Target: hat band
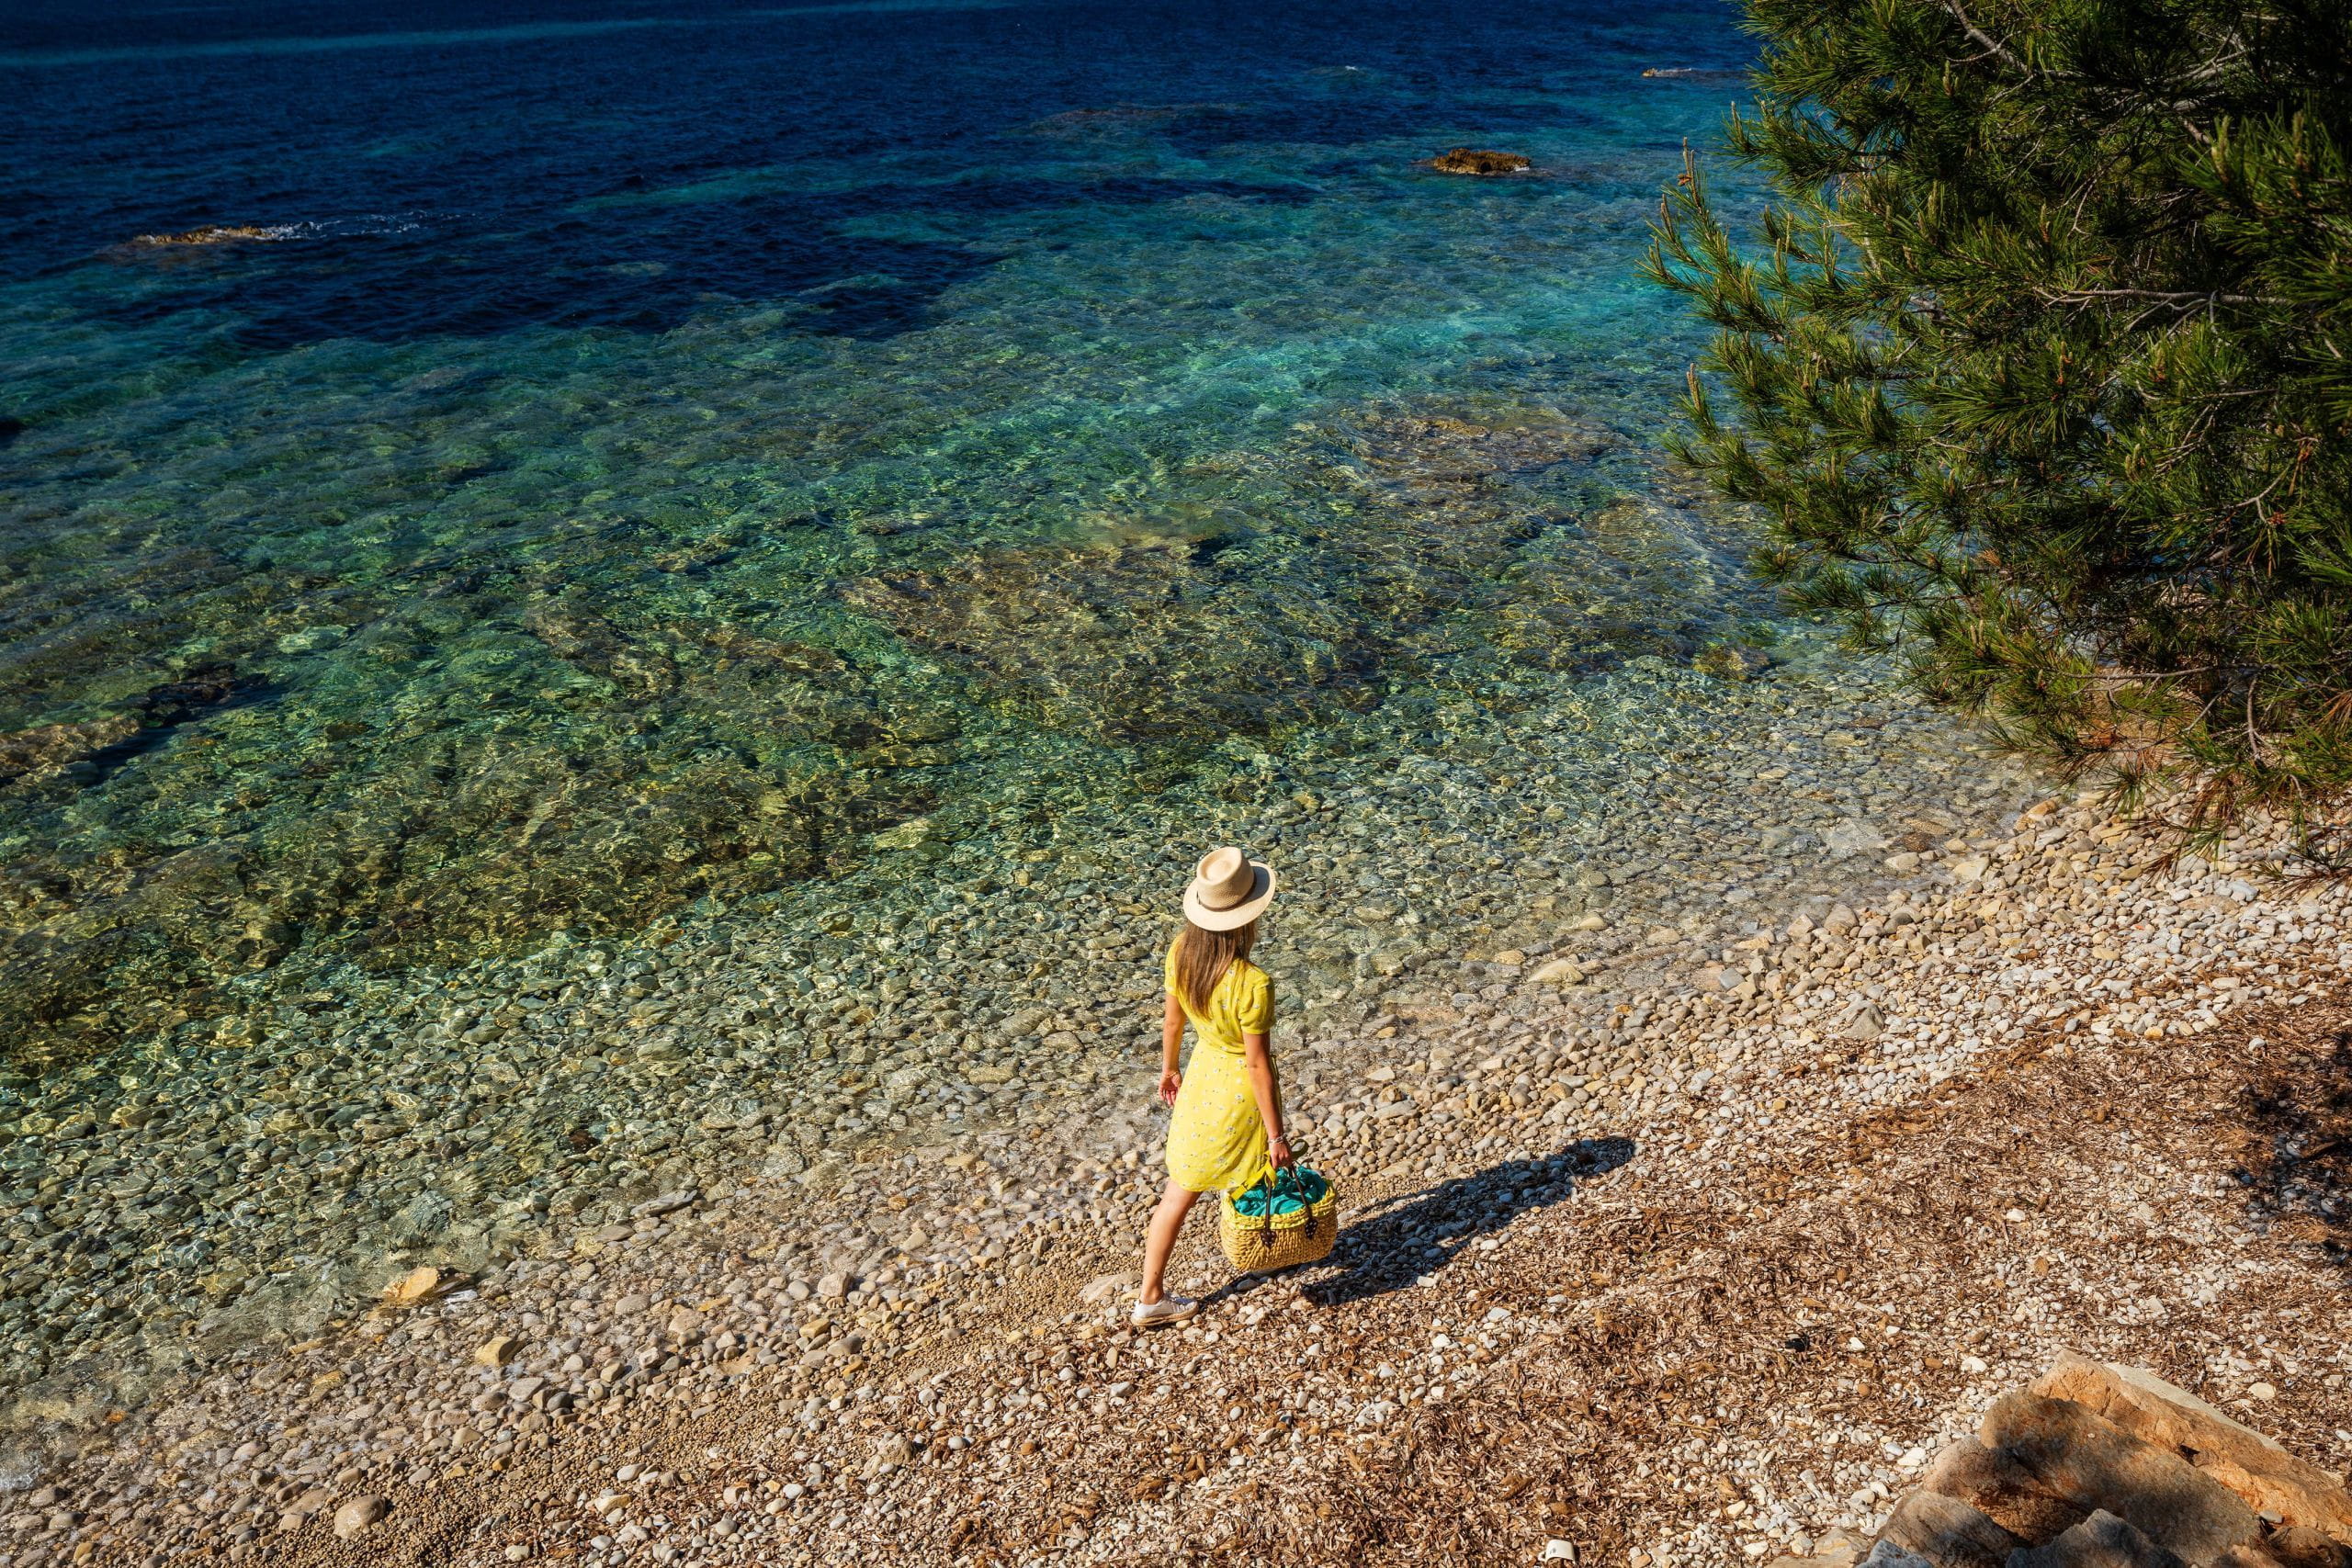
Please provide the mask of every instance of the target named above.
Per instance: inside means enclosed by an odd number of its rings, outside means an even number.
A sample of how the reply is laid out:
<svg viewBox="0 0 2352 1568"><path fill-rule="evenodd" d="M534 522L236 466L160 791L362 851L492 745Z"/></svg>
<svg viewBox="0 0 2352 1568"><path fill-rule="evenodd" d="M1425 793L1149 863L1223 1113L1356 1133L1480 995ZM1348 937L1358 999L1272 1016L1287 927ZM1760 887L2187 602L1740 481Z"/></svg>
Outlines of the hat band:
<svg viewBox="0 0 2352 1568"><path fill-rule="evenodd" d="M1213 912L1223 912L1238 907L1248 902L1256 886L1254 872L1246 881L1239 894L1225 903L1212 903L1204 895L1201 900L1203 908Z"/></svg>

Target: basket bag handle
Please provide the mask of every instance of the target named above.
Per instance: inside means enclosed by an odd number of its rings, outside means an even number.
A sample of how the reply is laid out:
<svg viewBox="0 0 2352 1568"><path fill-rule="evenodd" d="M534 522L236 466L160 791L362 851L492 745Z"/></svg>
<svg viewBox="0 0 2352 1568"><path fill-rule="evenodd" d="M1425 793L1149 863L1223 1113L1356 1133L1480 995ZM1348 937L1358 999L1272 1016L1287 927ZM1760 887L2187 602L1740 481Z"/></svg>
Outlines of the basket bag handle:
<svg viewBox="0 0 2352 1568"><path fill-rule="evenodd" d="M1269 1157L1264 1166L1262 1174L1248 1191L1262 1185L1267 1192L1261 1221L1261 1229L1270 1235L1273 1228L1274 1205L1282 1178L1288 1174L1294 1190L1306 1214L1307 1229L1311 1235L1317 1222L1304 1182L1296 1174L1296 1163L1285 1170L1274 1166Z"/></svg>

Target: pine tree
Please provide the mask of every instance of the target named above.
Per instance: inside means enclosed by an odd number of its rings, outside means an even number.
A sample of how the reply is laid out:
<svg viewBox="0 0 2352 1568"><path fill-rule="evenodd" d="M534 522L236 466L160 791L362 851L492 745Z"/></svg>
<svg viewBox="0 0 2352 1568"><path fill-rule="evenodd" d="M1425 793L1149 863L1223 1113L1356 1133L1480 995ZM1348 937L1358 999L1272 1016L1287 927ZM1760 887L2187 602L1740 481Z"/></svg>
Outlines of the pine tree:
<svg viewBox="0 0 2352 1568"><path fill-rule="evenodd" d="M1761 216L1736 239L1693 158L1663 202L1647 271L1690 297L1720 331L1689 385L1683 452L1729 497L1757 506L1770 536L1761 562L1803 607L1837 615L1861 646L1897 649L1922 693L1980 716L2014 747L2168 821L2195 845L2258 807L2293 818L2323 855L2352 785L2352 8L2342 0L1747 0L1750 24L1765 41L1753 108L1727 125L1731 153L1766 176Z"/></svg>

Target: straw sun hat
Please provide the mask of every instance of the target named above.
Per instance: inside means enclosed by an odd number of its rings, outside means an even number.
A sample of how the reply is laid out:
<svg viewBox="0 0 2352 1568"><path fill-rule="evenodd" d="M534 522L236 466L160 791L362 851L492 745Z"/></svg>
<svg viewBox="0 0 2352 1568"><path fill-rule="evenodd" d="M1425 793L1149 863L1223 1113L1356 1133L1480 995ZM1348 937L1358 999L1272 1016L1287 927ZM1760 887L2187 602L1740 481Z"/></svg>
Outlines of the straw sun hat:
<svg viewBox="0 0 2352 1568"><path fill-rule="evenodd" d="M1203 929L1218 931L1237 930L1257 919L1272 900L1276 884L1271 866L1249 860L1240 849L1227 846L1213 850L1199 862L1195 873L1183 896L1183 910L1188 920Z"/></svg>

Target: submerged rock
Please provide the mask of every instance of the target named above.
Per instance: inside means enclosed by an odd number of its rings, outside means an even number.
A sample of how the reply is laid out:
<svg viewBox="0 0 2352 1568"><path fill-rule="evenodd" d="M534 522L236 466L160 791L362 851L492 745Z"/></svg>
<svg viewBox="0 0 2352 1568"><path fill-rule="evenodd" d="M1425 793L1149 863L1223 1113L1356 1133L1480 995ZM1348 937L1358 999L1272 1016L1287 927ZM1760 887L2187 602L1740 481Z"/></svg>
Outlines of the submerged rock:
<svg viewBox="0 0 2352 1568"><path fill-rule="evenodd" d="M128 738L140 728L136 720L123 714L84 722L53 724L0 735L0 784L22 778L47 778Z"/></svg>
<svg viewBox="0 0 2352 1568"><path fill-rule="evenodd" d="M1430 166L1440 172L1470 175L1499 175L1524 171L1532 166L1532 159L1513 152L1457 147L1430 159Z"/></svg>
<svg viewBox="0 0 2352 1568"><path fill-rule="evenodd" d="M151 687L137 702L149 724L166 727L181 724L201 716L206 711L229 703L254 682L241 674L232 664L220 663L193 668L180 678Z"/></svg>
<svg viewBox="0 0 2352 1568"><path fill-rule="evenodd" d="M443 1272L436 1268L426 1266L414 1269L392 1281L383 1292L380 1299L384 1305L398 1308L411 1307L427 1300L439 1292L444 1283Z"/></svg>
<svg viewBox="0 0 2352 1568"><path fill-rule="evenodd" d="M1704 649L1692 660L1692 667L1702 673L1732 680L1746 680L1770 668L1772 661L1770 655L1756 648L1728 644L1720 644Z"/></svg>

